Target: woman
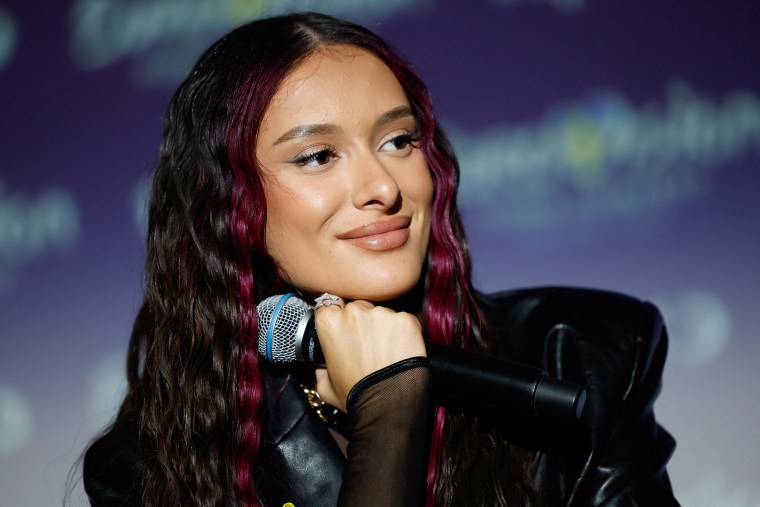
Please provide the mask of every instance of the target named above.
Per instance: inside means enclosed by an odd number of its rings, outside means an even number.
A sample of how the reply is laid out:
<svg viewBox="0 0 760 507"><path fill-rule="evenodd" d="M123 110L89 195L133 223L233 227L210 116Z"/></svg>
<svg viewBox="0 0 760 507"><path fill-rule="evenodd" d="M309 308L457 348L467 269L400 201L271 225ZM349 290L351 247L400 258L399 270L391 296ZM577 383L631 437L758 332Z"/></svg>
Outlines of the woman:
<svg viewBox="0 0 760 507"><path fill-rule="evenodd" d="M86 451L84 481L92 505L345 505L360 501L367 505L654 505L675 505L664 468L674 443L655 423L651 410L664 359L666 341L655 309L623 297L587 291L538 291L476 299L470 281L469 257L455 201L459 165L434 119L427 89L417 76L380 38L363 28L319 14L297 14L257 21L237 29L210 47L172 99L151 198L145 301L134 326L128 360L129 391L112 428ZM589 384L591 429L546 420L468 412L438 404L433 398L424 340L511 356L549 369L554 375ZM327 367L272 367L257 356L257 303L271 295L294 291L308 300L327 292L316 310L316 323ZM326 422L324 401L348 415L330 427ZM579 317L581 326L566 323L565 313ZM614 346L603 343L613 330Z"/></svg>

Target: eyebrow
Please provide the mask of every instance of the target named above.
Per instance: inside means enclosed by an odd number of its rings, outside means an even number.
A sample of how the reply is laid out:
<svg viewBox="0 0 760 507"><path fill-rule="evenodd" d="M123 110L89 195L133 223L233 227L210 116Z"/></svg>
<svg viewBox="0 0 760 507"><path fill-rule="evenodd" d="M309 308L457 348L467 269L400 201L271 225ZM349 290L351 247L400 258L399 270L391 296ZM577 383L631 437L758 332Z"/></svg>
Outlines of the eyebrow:
<svg viewBox="0 0 760 507"><path fill-rule="evenodd" d="M288 141L299 138L317 135L330 135L342 132L342 129L336 125L332 124L308 124L306 125L300 125L293 128L288 131L276 140L273 145L276 145Z"/></svg>
<svg viewBox="0 0 760 507"><path fill-rule="evenodd" d="M333 135L343 132L342 128L334 124L308 124L297 126L289 130L277 139L273 144L275 145L292 140L304 137L319 135ZM407 106L399 106L380 115L375 122L375 128L406 117L413 116L412 110Z"/></svg>
<svg viewBox="0 0 760 507"><path fill-rule="evenodd" d="M377 119L375 123L375 127L379 127L397 120L411 116L413 116L412 110L407 106L399 106L389 111L384 113Z"/></svg>

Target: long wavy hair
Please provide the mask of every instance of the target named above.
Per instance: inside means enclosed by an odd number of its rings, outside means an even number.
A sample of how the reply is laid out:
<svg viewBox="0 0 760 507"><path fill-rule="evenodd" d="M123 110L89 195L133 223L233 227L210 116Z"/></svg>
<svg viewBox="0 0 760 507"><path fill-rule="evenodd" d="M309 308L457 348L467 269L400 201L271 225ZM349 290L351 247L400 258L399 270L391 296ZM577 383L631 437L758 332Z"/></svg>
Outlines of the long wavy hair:
<svg viewBox="0 0 760 507"><path fill-rule="evenodd" d="M426 340L461 346L484 347L470 277L470 260L456 201L459 167L449 142L436 124L428 90L418 76L382 39L364 28L320 14L302 13L254 21L229 33L207 50L173 97L167 117L150 202L145 298L134 325L128 353L128 393L117 418L133 417L138 421L140 449L148 468L141 501L147 506L182 505L259 505L257 493L267 476L256 468L261 444L264 389L256 346L257 315L255 303L286 286L267 251L265 238L266 206L254 148L259 125L273 95L289 73L318 48L331 45L351 45L373 53L391 69L405 91L418 122L421 148L434 180L431 237L419 305ZM427 504L460 504L469 482L462 478L478 476L477 468L498 470L485 479L492 487L477 486L484 505L522 503L529 489L528 459L495 436L484 436L470 423L437 407L431 436ZM463 457L469 447L487 455L473 463Z"/></svg>

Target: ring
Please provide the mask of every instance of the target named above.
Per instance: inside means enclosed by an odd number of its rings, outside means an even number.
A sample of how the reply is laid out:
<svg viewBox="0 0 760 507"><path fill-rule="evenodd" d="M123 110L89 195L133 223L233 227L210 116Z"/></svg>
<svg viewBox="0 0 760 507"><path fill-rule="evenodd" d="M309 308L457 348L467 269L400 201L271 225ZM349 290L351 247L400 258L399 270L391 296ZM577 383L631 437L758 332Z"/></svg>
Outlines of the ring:
<svg viewBox="0 0 760 507"><path fill-rule="evenodd" d="M324 293L315 299L315 309L335 305L343 306L343 302L341 298L337 296L328 293Z"/></svg>

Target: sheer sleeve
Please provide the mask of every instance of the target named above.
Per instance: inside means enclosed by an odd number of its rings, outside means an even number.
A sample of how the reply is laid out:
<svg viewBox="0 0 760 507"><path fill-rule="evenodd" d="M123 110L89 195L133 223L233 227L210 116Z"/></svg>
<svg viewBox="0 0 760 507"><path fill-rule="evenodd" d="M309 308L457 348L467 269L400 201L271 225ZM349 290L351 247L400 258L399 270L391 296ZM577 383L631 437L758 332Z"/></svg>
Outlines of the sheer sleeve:
<svg viewBox="0 0 760 507"><path fill-rule="evenodd" d="M349 441L347 452L347 463L343 476L338 505L342 507L357 505L386 506L417 506L421 504L425 492L426 432L431 399L432 381L428 358L416 357L398 362L371 374L358 382L349 394L347 402L347 434Z"/></svg>

